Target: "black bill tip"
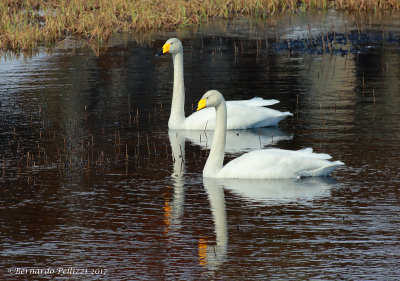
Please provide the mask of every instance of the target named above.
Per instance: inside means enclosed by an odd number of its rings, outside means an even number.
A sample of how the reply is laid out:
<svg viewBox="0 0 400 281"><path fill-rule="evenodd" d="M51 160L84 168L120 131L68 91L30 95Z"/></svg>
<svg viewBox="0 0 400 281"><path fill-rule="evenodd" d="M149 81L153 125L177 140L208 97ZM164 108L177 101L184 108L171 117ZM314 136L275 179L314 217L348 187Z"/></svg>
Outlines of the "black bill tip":
<svg viewBox="0 0 400 281"><path fill-rule="evenodd" d="M156 57L159 56L164 55L163 51L161 48L155 55Z"/></svg>

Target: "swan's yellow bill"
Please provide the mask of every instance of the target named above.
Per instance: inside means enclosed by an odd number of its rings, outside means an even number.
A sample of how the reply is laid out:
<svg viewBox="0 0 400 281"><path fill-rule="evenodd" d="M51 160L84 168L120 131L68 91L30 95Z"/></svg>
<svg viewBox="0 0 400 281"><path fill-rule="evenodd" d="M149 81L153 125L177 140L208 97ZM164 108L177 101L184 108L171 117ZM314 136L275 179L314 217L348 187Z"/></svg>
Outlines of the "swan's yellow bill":
<svg viewBox="0 0 400 281"><path fill-rule="evenodd" d="M163 54L168 53L170 48L170 44L168 43L169 44L164 44L162 48L163 50Z"/></svg>
<svg viewBox="0 0 400 281"><path fill-rule="evenodd" d="M202 99L198 102L198 106L197 111L198 111L206 107L206 99Z"/></svg>

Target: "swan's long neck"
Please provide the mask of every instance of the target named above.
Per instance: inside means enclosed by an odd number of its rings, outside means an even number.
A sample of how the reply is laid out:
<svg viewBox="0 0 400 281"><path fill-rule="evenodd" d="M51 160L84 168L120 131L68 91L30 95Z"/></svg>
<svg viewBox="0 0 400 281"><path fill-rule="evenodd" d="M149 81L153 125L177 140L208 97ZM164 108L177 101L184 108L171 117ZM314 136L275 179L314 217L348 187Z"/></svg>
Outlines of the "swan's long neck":
<svg viewBox="0 0 400 281"><path fill-rule="evenodd" d="M216 120L212 143L210 153L206 162L205 166L203 170L203 176L208 177L214 177L222 169L224 157L225 148L226 140L227 114L226 102L223 99L220 104L216 108Z"/></svg>
<svg viewBox="0 0 400 281"><path fill-rule="evenodd" d="M174 73L173 94L171 108L171 112L168 125L170 129L183 129L178 126L184 122L185 118L184 106L185 100L184 78L183 61L183 51L172 55L173 61Z"/></svg>

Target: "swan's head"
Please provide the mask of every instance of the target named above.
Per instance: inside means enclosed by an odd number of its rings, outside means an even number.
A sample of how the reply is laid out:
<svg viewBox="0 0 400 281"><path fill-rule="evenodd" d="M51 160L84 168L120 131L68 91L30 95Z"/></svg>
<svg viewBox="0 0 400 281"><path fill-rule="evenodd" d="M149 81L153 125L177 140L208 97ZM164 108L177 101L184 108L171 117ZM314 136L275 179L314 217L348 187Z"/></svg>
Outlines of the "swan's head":
<svg viewBox="0 0 400 281"><path fill-rule="evenodd" d="M158 56L163 55L168 53L172 54L176 54L177 53L182 52L182 44L180 40L176 38L169 38L163 46L161 50L155 55Z"/></svg>
<svg viewBox="0 0 400 281"><path fill-rule="evenodd" d="M205 93L200 101L199 100L197 111L207 107L216 107L220 105L224 100L224 99L222 95L219 91L215 90L210 90Z"/></svg>

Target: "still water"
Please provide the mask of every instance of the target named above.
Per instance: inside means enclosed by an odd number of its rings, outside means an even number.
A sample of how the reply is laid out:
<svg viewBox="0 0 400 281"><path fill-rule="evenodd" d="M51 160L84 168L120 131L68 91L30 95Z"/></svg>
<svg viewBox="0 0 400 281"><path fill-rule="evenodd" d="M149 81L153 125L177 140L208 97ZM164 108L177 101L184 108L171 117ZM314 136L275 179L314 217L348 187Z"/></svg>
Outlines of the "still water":
<svg viewBox="0 0 400 281"><path fill-rule="evenodd" d="M220 22L199 29L153 35L147 44L137 44L134 36L116 40L97 58L90 49L56 49L52 54L42 53L28 59L2 59L0 63L0 204L1 251L0 274L4 280L269 280L273 279L294 280L398 280L400 276L400 174L400 56L398 43L382 42L367 45L364 50L341 54L277 51L271 45L277 40L318 36L327 32L400 31L398 18L392 19L389 25L382 24L383 19L369 19L360 23L343 15L326 14L310 16L300 15L278 16L262 26L247 19ZM205 91L218 88L228 100L258 97L281 100L272 108L292 112L294 116L282 121L277 128L231 132L228 136L226 161L253 149L273 147L288 149L314 148L346 163L327 178L276 181L216 181L203 179L202 172L211 139L210 133L169 131L167 125L171 101L173 71L171 56L155 58L154 54L170 36L183 39L186 94L186 115L191 112Z"/></svg>

